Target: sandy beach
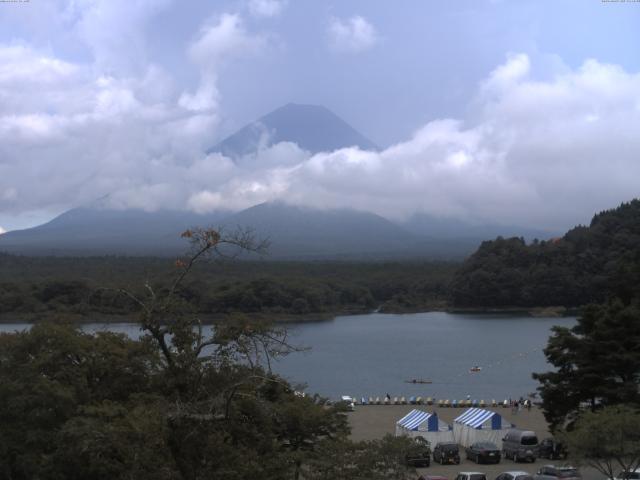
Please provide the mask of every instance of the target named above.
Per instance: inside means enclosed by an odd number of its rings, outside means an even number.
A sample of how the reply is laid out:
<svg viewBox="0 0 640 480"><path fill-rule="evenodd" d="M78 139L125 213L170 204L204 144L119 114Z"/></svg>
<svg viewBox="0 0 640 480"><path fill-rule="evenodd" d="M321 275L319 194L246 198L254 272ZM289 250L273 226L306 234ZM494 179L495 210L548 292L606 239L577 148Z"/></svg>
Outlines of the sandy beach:
<svg viewBox="0 0 640 480"><path fill-rule="evenodd" d="M357 405L355 411L349 414L349 419L352 430L352 439L357 440L369 440L383 437L386 433L395 434L395 422L405 415L414 408L436 413L441 420L451 424L456 417L466 410L466 408L446 408L424 405ZM536 431L540 439L550 435L547 424L540 409L532 407L530 411L524 409L515 414L508 408L488 408L497 412L505 419L519 428Z"/></svg>

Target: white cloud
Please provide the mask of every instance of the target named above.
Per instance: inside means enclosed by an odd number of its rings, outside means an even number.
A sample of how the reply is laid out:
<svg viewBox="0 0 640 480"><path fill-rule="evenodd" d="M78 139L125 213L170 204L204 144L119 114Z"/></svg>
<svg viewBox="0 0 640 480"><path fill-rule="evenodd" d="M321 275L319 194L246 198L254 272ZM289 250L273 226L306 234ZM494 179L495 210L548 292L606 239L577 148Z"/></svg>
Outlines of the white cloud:
<svg viewBox="0 0 640 480"><path fill-rule="evenodd" d="M121 59L127 56L117 45L104 41L98 32L85 32L94 56L89 62L62 60L50 50L41 50L27 44L0 44L0 217L7 219L44 209L59 211L110 193L109 201L115 208L138 207L150 210L166 207L185 208L190 194L206 186L227 179L228 159L210 158L205 160L218 163L218 168L202 168L204 150L214 143L219 116L217 78L221 62L259 49L263 38L249 34L238 15L222 15L217 22L208 22L184 53L193 61L200 76L199 85L193 93L177 91L170 73L146 59L143 49L130 55L136 62L135 68L108 62L109 55ZM79 32L91 25L107 28L96 19L113 20L122 15L125 25L114 25L114 36L121 30L136 36L134 25L141 26L167 2L102 2L87 0L73 3L77 8L70 21ZM124 15L116 14L114 9L127 9L125 3L131 5L133 20ZM196 168L204 175L192 174Z"/></svg>
<svg viewBox="0 0 640 480"><path fill-rule="evenodd" d="M488 79L484 83L483 87L487 90L494 90L499 93L512 84L516 83L526 77L530 72L530 64L529 57L524 54L519 54L515 55L509 55L507 62L499 66L491 72Z"/></svg>
<svg viewBox="0 0 640 480"><path fill-rule="evenodd" d="M373 25L361 16L355 16L344 20L337 18L332 19L327 30L330 46L337 51L352 53L357 53L368 49L374 46L378 40L378 35Z"/></svg>
<svg viewBox="0 0 640 480"><path fill-rule="evenodd" d="M251 14L257 17L274 17L279 15L283 11L286 6L287 2L286 0L249 0L249 10Z"/></svg>
<svg viewBox="0 0 640 480"><path fill-rule="evenodd" d="M222 63L226 58L258 53L267 45L267 39L261 36L249 34L245 28L241 17L236 14L224 14L217 19L208 22L201 30L197 37L188 48L188 54L190 58L198 67L201 73L200 84L194 93L184 92L178 101L181 106L190 110L198 112L217 109L219 101L219 94L217 86L217 74Z"/></svg>
<svg viewBox="0 0 640 480"><path fill-rule="evenodd" d="M640 121L640 75L628 73L617 67L590 60L574 71L564 71L548 81L534 80L527 56L513 56L494 71L479 89L480 118L472 124L450 119L436 120L419 129L411 139L378 152L344 149L312 156L294 148L287 150L278 145L263 150L247 169L237 168L231 179L197 197L199 210L219 208L222 202L237 209L277 198L296 204L320 207L349 207L372 211L391 218L403 218L418 210L434 214L494 222L522 224L561 229L589 219L593 213L638 195L640 138L634 130ZM278 151L279 165L260 160L272 157Z"/></svg>
<svg viewBox="0 0 640 480"><path fill-rule="evenodd" d="M154 16L170 6L174 0L79 0L68 3L66 16L75 19L75 30L80 39L92 50L94 61L100 70L114 72L130 74L145 66L147 57L146 30L149 22Z"/></svg>
<svg viewBox="0 0 640 480"><path fill-rule="evenodd" d="M5 230L1 225L0 228L0 235L1 235L7 232L7 230Z"/></svg>
<svg viewBox="0 0 640 480"><path fill-rule="evenodd" d="M237 163L221 155L204 153L213 142L220 113L218 81L224 61L244 55L255 55L269 46L268 38L251 33L238 15L223 15L206 23L185 51L200 77L192 92L176 88L171 73L146 60L133 68L102 69L100 63L73 62L25 44L0 44L0 211L4 227L13 228L5 219L46 209L61 210L109 194L109 205L115 208L188 208L199 212L244 208L263 201L279 199L298 204L321 207L349 207L372 211L393 218L403 218L418 210L439 215L563 229L601 209L638 195L640 136L640 74L590 59L576 69L563 66L544 80L536 79L536 67L526 55L512 55L480 82L474 103L477 113L473 119L438 119L420 127L411 138L376 153L351 148L311 155L290 142L269 146ZM375 43L375 32L363 43L358 22L341 22L347 52Z"/></svg>
<svg viewBox="0 0 640 480"><path fill-rule="evenodd" d="M206 69L218 67L221 60L228 56L236 56L247 53L256 53L265 45L266 39L260 36L249 34L244 26L242 19L238 14L224 14L215 21L211 21L202 28L197 38L189 47L189 54L192 60L202 68Z"/></svg>

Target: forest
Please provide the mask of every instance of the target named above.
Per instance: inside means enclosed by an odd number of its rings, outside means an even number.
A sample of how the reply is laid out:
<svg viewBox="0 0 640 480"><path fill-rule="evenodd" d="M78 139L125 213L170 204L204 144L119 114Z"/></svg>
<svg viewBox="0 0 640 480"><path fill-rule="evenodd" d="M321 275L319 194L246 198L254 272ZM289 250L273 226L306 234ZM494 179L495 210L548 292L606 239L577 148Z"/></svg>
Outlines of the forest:
<svg viewBox="0 0 640 480"><path fill-rule="evenodd" d="M640 200L636 199L611 210L602 212L594 216L589 226L577 226L566 233L563 237L546 241L534 241L528 245L522 238L504 238L483 242L479 249L457 270L449 287L449 299L451 304L458 307L536 307L555 306L578 307L593 303L599 303L611 297L617 297L626 303L640 293Z"/></svg>
<svg viewBox="0 0 640 480"><path fill-rule="evenodd" d="M635 200L595 215L589 226L577 226L560 238L527 243L523 238L500 238L485 242L463 263L432 261L360 262L341 261L289 262L263 260L242 261L220 258L199 263L177 294L207 321L235 313L251 314L264 319L280 321L322 319L335 315L372 312L399 313L451 309L522 308L559 306L575 309L616 296L626 303L640 292L640 201ZM38 321L62 316L73 321L87 321L99 315L103 321L137 313L139 307L120 291L123 287L139 292L147 283L159 288L174 274L177 264L169 258L104 256L83 258L63 257L31 257L0 254L0 320Z"/></svg>
<svg viewBox="0 0 640 480"><path fill-rule="evenodd" d="M199 263L178 293L200 315L215 317L231 313L251 313L278 320L324 317L344 313L362 313L379 309L383 312L405 312L441 309L446 305L447 287L458 264L443 262L394 262L390 263L237 261L216 259ZM143 289L146 281L159 287L175 272L176 266L172 259L148 257L100 257L80 258L58 257L30 257L0 255L0 318L13 319L39 320L64 314L66 318L82 320L94 315L117 316L136 314L138 306L118 290L124 287L134 290Z"/></svg>

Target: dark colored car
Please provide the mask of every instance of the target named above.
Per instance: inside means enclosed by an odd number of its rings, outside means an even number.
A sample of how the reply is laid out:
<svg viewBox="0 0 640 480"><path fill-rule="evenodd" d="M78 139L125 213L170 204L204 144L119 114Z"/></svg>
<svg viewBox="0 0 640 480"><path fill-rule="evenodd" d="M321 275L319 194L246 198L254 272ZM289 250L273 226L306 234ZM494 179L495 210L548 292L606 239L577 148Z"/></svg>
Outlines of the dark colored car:
<svg viewBox="0 0 640 480"><path fill-rule="evenodd" d="M437 443L433 451L433 460L443 465L446 464L460 464L460 459L459 448L458 444L449 442L441 442Z"/></svg>
<svg viewBox="0 0 640 480"><path fill-rule="evenodd" d="M410 448L405 455L406 464L413 467L429 467L431 459L431 451L429 442L420 437L416 437L414 443Z"/></svg>
<svg viewBox="0 0 640 480"><path fill-rule="evenodd" d="M539 443L538 450L538 457L543 458L547 458L551 460L566 459L568 453L565 445L559 442L552 438L546 438Z"/></svg>
<svg viewBox="0 0 640 480"><path fill-rule="evenodd" d="M424 476L422 474L419 478L418 476L418 480L448 480L447 477L436 475L428 475Z"/></svg>
<svg viewBox="0 0 640 480"><path fill-rule="evenodd" d="M497 446L490 442L476 442L466 449L466 453L467 459L473 460L477 463L499 463L501 459L501 453Z"/></svg>
<svg viewBox="0 0 640 480"><path fill-rule="evenodd" d="M545 465L539 469L537 473L534 477L534 480L581 480L581 474L576 468L569 466L563 466Z"/></svg>

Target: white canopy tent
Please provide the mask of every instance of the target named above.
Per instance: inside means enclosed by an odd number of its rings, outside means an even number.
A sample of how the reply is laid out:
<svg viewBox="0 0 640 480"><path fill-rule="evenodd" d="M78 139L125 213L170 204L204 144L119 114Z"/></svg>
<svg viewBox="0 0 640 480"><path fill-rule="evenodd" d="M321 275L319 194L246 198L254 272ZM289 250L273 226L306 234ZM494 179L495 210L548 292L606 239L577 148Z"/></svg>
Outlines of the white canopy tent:
<svg viewBox="0 0 640 480"><path fill-rule="evenodd" d="M396 436L422 437L433 445L438 442L453 442L453 432L450 426L446 423L439 420L437 414L414 409L396 422Z"/></svg>
<svg viewBox="0 0 640 480"><path fill-rule="evenodd" d="M500 449L502 449L502 439L506 433L513 425L503 420L500 414L494 411L477 408L468 409L454 420L453 429L454 438L456 442L465 447L469 447L472 443L480 441L486 441L494 443Z"/></svg>

